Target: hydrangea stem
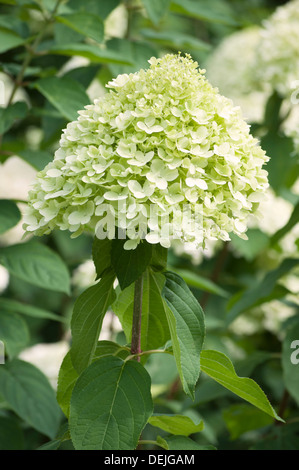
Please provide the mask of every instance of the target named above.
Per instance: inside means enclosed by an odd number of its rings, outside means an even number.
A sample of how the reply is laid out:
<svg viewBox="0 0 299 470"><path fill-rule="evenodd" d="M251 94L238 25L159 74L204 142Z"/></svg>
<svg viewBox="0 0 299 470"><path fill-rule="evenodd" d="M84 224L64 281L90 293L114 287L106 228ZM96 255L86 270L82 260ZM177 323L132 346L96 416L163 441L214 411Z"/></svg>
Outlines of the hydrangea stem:
<svg viewBox="0 0 299 470"><path fill-rule="evenodd" d="M132 327L132 335L131 350L131 354L141 354L141 327L142 307L143 285L143 277L142 275L135 281L134 298L133 316ZM135 356L135 360L140 361L140 356Z"/></svg>

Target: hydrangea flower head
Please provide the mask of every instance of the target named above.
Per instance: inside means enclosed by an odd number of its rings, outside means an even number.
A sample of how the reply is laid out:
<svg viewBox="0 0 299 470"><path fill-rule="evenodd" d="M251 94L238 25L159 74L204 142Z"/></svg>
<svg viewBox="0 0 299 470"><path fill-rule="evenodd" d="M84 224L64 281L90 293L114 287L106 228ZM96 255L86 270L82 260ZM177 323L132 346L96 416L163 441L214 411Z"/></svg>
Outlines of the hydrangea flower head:
<svg viewBox="0 0 299 470"><path fill-rule="evenodd" d="M261 31L261 40L257 49L257 61L256 68L258 76L257 79L272 85L270 86L284 97L287 97L294 90L294 86L298 88L299 70L299 0L292 0L285 5L278 7L269 19L266 20Z"/></svg>
<svg viewBox="0 0 299 470"><path fill-rule="evenodd" d="M142 238L140 226L147 241L169 247L174 239L200 246L208 239L228 240L230 231L245 238L248 215L256 211L263 194L268 185L267 173L262 167L268 159L255 138L251 136L248 124L244 121L239 107L234 107L232 101L220 95L217 88L213 88L191 57L169 54L160 59L151 58L149 69L128 75L124 73L108 83L109 92L80 112L77 120L68 124L63 133L53 161L38 174L29 196L29 203L24 226L25 230L40 235L49 233L54 229L69 230L76 236L88 229L101 239L105 231L110 239L115 236L115 226L123 230L127 238L125 249L134 249Z"/></svg>

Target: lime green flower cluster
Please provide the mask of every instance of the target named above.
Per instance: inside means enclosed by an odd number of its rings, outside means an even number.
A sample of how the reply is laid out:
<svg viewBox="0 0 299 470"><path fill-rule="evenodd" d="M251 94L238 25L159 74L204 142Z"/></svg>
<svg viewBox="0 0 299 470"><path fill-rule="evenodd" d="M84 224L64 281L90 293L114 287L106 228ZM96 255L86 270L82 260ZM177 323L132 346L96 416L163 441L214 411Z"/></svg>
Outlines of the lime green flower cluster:
<svg viewBox="0 0 299 470"><path fill-rule="evenodd" d="M160 59L151 58L149 69L128 75L124 73L108 83L109 92L80 112L77 120L68 124L64 131L53 161L40 172L29 194L29 205L25 218L24 230L38 234L49 234L53 229L70 230L75 237L87 230L98 236L106 229L108 238L113 238L115 227L122 228L128 239L124 248L133 250L143 237L138 227L145 222L143 234L148 242L168 247L175 238L201 246L208 239L228 240L230 231L246 239L248 214L255 213L268 185L267 173L262 167L268 159L255 138L251 136L249 126L243 119L239 107L234 107L232 101L222 96L212 87L191 57L169 54ZM202 237L198 236L200 226Z"/></svg>

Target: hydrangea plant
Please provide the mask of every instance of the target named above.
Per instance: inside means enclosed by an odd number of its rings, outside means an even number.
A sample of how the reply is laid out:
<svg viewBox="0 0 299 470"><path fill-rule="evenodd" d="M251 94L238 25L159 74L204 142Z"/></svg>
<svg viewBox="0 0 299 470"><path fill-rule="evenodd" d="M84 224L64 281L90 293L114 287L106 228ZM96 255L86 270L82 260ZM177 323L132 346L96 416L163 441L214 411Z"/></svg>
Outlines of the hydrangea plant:
<svg viewBox="0 0 299 470"><path fill-rule="evenodd" d="M249 213L255 212L267 186L267 173L262 167L267 160L265 153L251 135L249 127L242 117L240 109L211 86L198 66L189 56L167 55L161 59L151 58L150 68L130 75L124 74L108 83L109 92L79 113L78 119L67 125L54 158L37 176L36 182L30 193L30 204L25 219L25 230L40 235L49 233L55 228L71 231L75 237L87 229L102 238L104 230L111 239L115 236L115 227L124 229L127 239L124 249L135 249L143 236L150 243L159 243L167 249L174 238L193 243L198 247L207 239L229 240L230 231L243 238Z"/></svg>
<svg viewBox="0 0 299 470"><path fill-rule="evenodd" d="M26 217L25 229L38 235L47 234L54 229L69 230L76 236L86 229L94 235L92 254L98 281L81 294L75 303L71 321L72 345L62 364L59 376L57 399L69 422L69 430L74 448L80 450L135 449L140 442L140 434L147 423L170 431L174 434L200 432L204 423L195 423L186 416L153 415L150 377L144 365L150 355L156 353L173 355L184 392L193 398L200 372L204 371L214 380L275 418L280 419L259 387L253 380L238 377L230 360L221 352L203 349L205 334L204 312L183 279L175 273L167 271L167 250L175 239L200 245L206 240L217 239L227 240L231 231L244 238L249 214L255 213L268 185L266 172L262 167L267 160L265 153L251 135L238 107L211 86L190 56L167 55L161 59L150 59L150 69L133 74L119 76L108 84L110 92L80 112L78 120L69 124L63 134L54 161L38 174L36 182L30 193L30 207ZM108 341L98 341L103 321L108 308L113 310L120 319L128 344L124 346ZM158 445L168 450L168 443L160 437Z"/></svg>

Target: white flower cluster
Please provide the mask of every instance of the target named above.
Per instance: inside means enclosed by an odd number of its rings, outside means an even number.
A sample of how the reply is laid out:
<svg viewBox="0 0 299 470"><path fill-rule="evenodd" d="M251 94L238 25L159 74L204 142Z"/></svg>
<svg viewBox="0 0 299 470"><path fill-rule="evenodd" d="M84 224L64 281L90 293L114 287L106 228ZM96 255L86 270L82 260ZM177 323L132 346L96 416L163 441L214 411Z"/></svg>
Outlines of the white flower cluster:
<svg viewBox="0 0 299 470"><path fill-rule="evenodd" d="M294 89L294 82L299 81L299 0L293 0L276 9L272 16L264 22L261 32L261 40L257 48L257 61L256 66L257 80L260 82L265 82L271 85L271 88L279 93L284 97L289 96Z"/></svg>
<svg viewBox="0 0 299 470"><path fill-rule="evenodd" d="M262 81L261 85L257 90L256 81L256 54L261 38L261 28L255 26L251 26L236 32L226 37L214 50L209 56L205 64L207 77L213 85L218 87L221 93L233 100L236 105L240 106L245 117L250 122L262 122L264 115L265 106L271 92L271 87L268 86L266 82Z"/></svg>
<svg viewBox="0 0 299 470"><path fill-rule="evenodd" d="M110 238L115 237L115 227L123 229L127 235L126 249L134 249L144 236L148 242L169 247L173 238L200 246L207 239L228 240L230 231L244 238L249 214L255 212L268 185L267 173L262 167L268 158L249 132L249 127L242 117L240 109L211 86L190 56L183 57L169 54L160 59L152 58L150 68L130 75L122 74L108 84L109 92L80 112L77 120L69 124L64 131L53 161L40 172L29 195L29 203L24 226L25 230L40 235L50 233L53 229L70 230L75 237L88 229L100 238L104 233Z"/></svg>

